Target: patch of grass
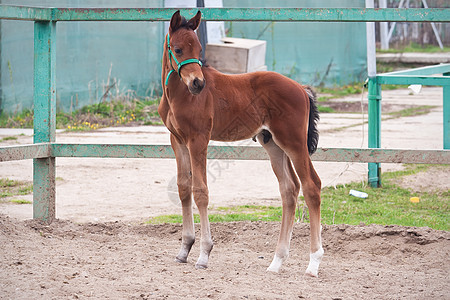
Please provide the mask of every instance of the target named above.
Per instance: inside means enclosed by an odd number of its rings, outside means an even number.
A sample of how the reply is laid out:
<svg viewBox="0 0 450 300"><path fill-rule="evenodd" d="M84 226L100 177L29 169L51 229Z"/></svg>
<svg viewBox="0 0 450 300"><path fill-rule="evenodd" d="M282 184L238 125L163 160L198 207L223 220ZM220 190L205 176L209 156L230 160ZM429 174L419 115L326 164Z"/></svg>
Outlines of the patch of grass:
<svg viewBox="0 0 450 300"><path fill-rule="evenodd" d="M394 112L390 112L389 115L393 118L405 117L422 115L430 113L430 110L436 106L424 105L422 106L417 106L409 108Z"/></svg>
<svg viewBox="0 0 450 300"><path fill-rule="evenodd" d="M344 224L356 225L362 223L388 225L394 224L404 226L425 226L441 230L450 230L450 190L439 194L431 193L415 193L407 189L398 186L391 182L392 179L398 179L399 177L426 171L431 165L407 165L405 170L394 172L383 173L381 188L372 188L363 183L352 183L335 187L329 187L322 189L322 223L327 224ZM266 206L243 205L241 206L213 208L209 218L211 222L250 221L281 221L282 207ZM152 218L147 222L151 224L168 223L182 223L182 215L169 215ZM365 192L370 196L366 200L349 196L350 188ZM410 198L414 196L420 197L420 203L411 203ZM194 215L194 221L199 223L199 215ZM304 201L301 196L300 201Z"/></svg>
<svg viewBox="0 0 450 300"><path fill-rule="evenodd" d="M25 204L31 204L34 202L22 199L13 199L8 202L10 202L14 204L20 204L18 205Z"/></svg>
<svg viewBox="0 0 450 300"><path fill-rule="evenodd" d="M56 127L59 129L65 129L71 131L85 131L94 130L105 127L124 125L145 125L162 124L161 120L157 111L160 99L154 99L147 98L143 99L136 99L128 100L118 99L85 106L71 113L57 112L56 117ZM33 111L28 109L18 113L10 114L2 113L0 116L0 127L5 128L33 128Z"/></svg>
<svg viewBox="0 0 450 300"><path fill-rule="evenodd" d="M317 87L315 88L319 96L317 100L318 102L322 102L327 101L331 99L340 98L350 95L359 94L362 92L363 84L361 83L355 83L353 84L347 85L340 87L329 88L323 87ZM319 95L322 94L322 96Z"/></svg>
<svg viewBox="0 0 450 300"><path fill-rule="evenodd" d="M30 109L26 109L19 113L7 114L6 112L2 112L0 115L0 127L3 128L33 128L33 111Z"/></svg>
<svg viewBox="0 0 450 300"><path fill-rule="evenodd" d="M17 140L18 138L14 136L7 136L9 137L2 138L0 141L0 142L13 140Z"/></svg>
<svg viewBox="0 0 450 300"><path fill-rule="evenodd" d="M392 48L385 50L377 49L377 53L397 53L412 52L433 53L446 52L450 52L450 47L444 47L444 49L442 49L438 46L427 44L422 45L417 43L411 42L412 43L406 45L402 47Z"/></svg>
<svg viewBox="0 0 450 300"><path fill-rule="evenodd" d="M32 193L33 191L33 187L32 183L23 181L12 180L7 178L0 178L0 198L13 197L13 196L22 195L27 195Z"/></svg>
<svg viewBox="0 0 450 300"><path fill-rule="evenodd" d="M429 64L419 63L413 63L393 62L387 62L377 61L376 67L377 69L377 74L380 74L387 73L400 70L404 70L422 67L429 66ZM409 85L399 85L402 86L406 87ZM400 86L398 85L392 85L395 86ZM383 88L384 90L384 86L383 84Z"/></svg>
<svg viewBox="0 0 450 300"><path fill-rule="evenodd" d="M425 171L434 165L422 165L408 164L404 170L392 172L384 172L382 176L382 187L378 188L373 188L369 187L364 183L353 183L346 185L337 186L336 189L330 187L322 190L322 221L326 224L338 224L343 223L356 225L362 222L369 224L373 223L385 225L393 224L405 226L416 226L420 227L425 226L441 230L450 230L450 195L449 191L442 193L415 193L407 189L400 187L392 182L401 177ZM370 196L366 199L362 199L348 196L350 189L353 189L365 192ZM410 197L420 197L420 203L411 203Z"/></svg>
<svg viewBox="0 0 450 300"><path fill-rule="evenodd" d="M387 84L383 84L382 87L383 90L394 90L403 88L404 89L408 88L408 85L401 85Z"/></svg>
<svg viewBox="0 0 450 300"><path fill-rule="evenodd" d="M124 101L119 99L108 102L103 102L86 106L78 110L71 114L61 113L57 117L57 127L66 129L72 131L80 131L93 130L104 127L130 125L145 125L162 124L157 110L160 99L145 99L141 100L135 99L128 101Z"/></svg>
<svg viewBox="0 0 450 300"><path fill-rule="evenodd" d="M372 188L360 183L355 183L335 188L327 188L322 191L322 221L326 224L339 224L343 223L353 225L359 224L361 222L368 224L377 224L388 225L393 224L405 226L427 226L435 229L446 230L450 230L449 217L449 201L443 201L439 195L426 193L420 193L420 203L411 203L409 199L417 194L392 184L385 182L381 188ZM366 199L352 197L348 195L350 189L353 189L365 192L370 196Z"/></svg>
<svg viewBox="0 0 450 300"><path fill-rule="evenodd" d="M317 107L319 112L322 113L332 113L336 111L332 108L327 106L318 105Z"/></svg>
<svg viewBox="0 0 450 300"><path fill-rule="evenodd" d="M390 120L405 117L415 116L422 115L430 113L430 110L436 106L423 105L425 106L417 106L409 108L408 108L398 111L387 113L388 117L382 117L382 121ZM326 131L331 132L338 132L349 128L361 126L365 124L368 124L368 121L364 121L364 122L338 127L331 129L326 130Z"/></svg>
<svg viewBox="0 0 450 300"><path fill-rule="evenodd" d="M213 223L222 222L249 221L281 221L281 207L248 205L241 205L243 206L221 207L215 208L212 213L209 214L209 221ZM176 223L182 223L182 216L177 214L173 214L171 215L164 215L150 218L147 222L149 224ZM198 214L194 214L194 222L199 224L200 219Z"/></svg>

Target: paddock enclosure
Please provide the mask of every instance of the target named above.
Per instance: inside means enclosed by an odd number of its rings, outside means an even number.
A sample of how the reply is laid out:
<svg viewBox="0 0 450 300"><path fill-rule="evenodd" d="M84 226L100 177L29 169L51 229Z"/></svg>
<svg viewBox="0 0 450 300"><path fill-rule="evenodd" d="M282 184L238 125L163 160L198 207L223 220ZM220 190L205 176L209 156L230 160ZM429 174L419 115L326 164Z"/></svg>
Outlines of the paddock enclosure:
<svg viewBox="0 0 450 300"><path fill-rule="evenodd" d="M172 149L167 145L123 145L101 144L65 144L55 143L56 117L56 88L55 84L56 28L58 22L113 21L168 21L176 9L148 8L137 9L119 8L104 9L72 8L42 8L1 5L0 10L0 18L28 21L34 21L34 145L0 147L0 161L33 159L33 217L49 223L55 218L55 157L150 158L175 158ZM380 163L386 162L407 163L450 163L450 155L447 149L450 147L450 77L450 64L382 75L369 74L368 86L369 92L369 149L320 148L312 157L313 160L326 161L369 162L369 181L372 186L378 186L380 182ZM381 149L381 85L386 83L397 84L443 85L444 117L444 150ZM415 22L450 22L450 9L429 8L425 9L401 9L345 8L341 9L329 8L258 8L254 9L230 8L203 8L202 12L203 20L228 21L269 21L286 22L290 21L311 22L370 22L390 21ZM208 158L229 159L268 159L262 147L243 147L209 146ZM193 16L198 9L182 9L182 15ZM429 76L438 73L446 76ZM375 38L368 35L368 39Z"/></svg>
<svg viewBox="0 0 450 300"><path fill-rule="evenodd" d="M309 224L295 224L291 255L280 275L264 271L270 261L280 224L261 222L216 223L211 227L215 243L209 270L194 271L193 260L186 265L175 264L172 259L179 245L181 225L139 225L120 222L79 224L69 221L55 219L55 168L55 157L130 158L175 158L169 145L127 144L77 144L55 143L56 128L55 39L57 22L116 21L168 21L176 9L144 8L140 9L42 8L0 5L0 18L34 22L34 143L29 145L0 147L0 161L25 160L33 159L33 220L19 221L0 214L0 295L15 299L43 298L56 299L64 298L173 299L186 298L239 299L398 299L446 299L450 293L448 282L450 236L448 232L413 227L369 225L324 225L323 238L326 251L319 279L302 276L307 263ZM369 164L368 180L373 187L380 183L380 163L417 163L450 164L450 68L450 64L385 74L369 74L369 143L367 149L349 148L320 148L311 158L316 161L363 162ZM417 84L442 86L444 91L444 150L381 149L381 86L388 84ZM203 20L302 22L450 22L450 9L334 9L305 9L292 8L274 9L201 8ZM209 146L208 158L242 160L268 160L267 155L261 147L226 146ZM194 16L197 9L181 9L182 16ZM193 247L194 256L198 255L198 247Z"/></svg>

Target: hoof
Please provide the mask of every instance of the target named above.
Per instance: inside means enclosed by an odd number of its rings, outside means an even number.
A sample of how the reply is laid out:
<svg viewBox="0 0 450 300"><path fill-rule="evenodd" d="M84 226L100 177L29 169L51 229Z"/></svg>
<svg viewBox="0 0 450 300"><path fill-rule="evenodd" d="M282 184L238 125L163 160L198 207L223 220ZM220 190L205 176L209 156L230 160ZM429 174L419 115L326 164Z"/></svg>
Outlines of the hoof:
<svg viewBox="0 0 450 300"><path fill-rule="evenodd" d="M282 266L283 260L276 255L275 255L273 259L273 260L270 265L267 269L267 271L276 273L280 273L279 272Z"/></svg>
<svg viewBox="0 0 450 300"><path fill-rule="evenodd" d="M176 257L175 260L177 263L187 263L187 258L182 258Z"/></svg>
<svg viewBox="0 0 450 300"><path fill-rule="evenodd" d="M275 273L279 273L279 269L273 268L272 268L269 266L266 271L269 272Z"/></svg>
<svg viewBox="0 0 450 300"><path fill-rule="evenodd" d="M206 269L207 269L207 265L201 264L196 264L195 267L197 269L201 269L199 270Z"/></svg>
<svg viewBox="0 0 450 300"><path fill-rule="evenodd" d="M305 275L312 277L318 277L318 272L320 263L322 259L324 252L324 251L322 247L320 247L315 253L311 253L310 256L310 261L307 269L306 270Z"/></svg>
<svg viewBox="0 0 450 300"><path fill-rule="evenodd" d="M307 269L305 272L305 275L309 277L318 278L318 272L315 272L312 270Z"/></svg>

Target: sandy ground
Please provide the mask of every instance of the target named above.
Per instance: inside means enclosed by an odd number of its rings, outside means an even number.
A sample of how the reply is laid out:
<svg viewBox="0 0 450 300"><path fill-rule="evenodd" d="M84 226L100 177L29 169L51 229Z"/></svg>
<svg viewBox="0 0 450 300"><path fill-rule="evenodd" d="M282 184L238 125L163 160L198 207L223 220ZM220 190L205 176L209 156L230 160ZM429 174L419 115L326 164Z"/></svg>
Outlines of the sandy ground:
<svg viewBox="0 0 450 300"><path fill-rule="evenodd" d="M47 227L32 220L32 205L16 205L4 200L0 207L0 299L203 299L449 299L450 233L423 228L368 225L353 226L343 225L324 226L323 236L325 253L318 280L303 275L309 259L309 224L296 224L292 240L291 255L280 274L272 274L265 271L272 258L279 230L279 223L248 222L211 224L215 243L208 270L195 270L194 264L199 251L198 243L194 245L188 264L174 263L174 257L180 247L181 225L143 225L142 221L155 215L180 212L175 183L175 161L159 159L85 159L57 158L57 220ZM268 161L210 161L208 167L211 206L222 206L247 204L280 205L277 183ZM417 96L406 90L383 92L383 101L399 108L409 105L436 105L429 114L383 121L382 146L391 148L428 149L442 149L442 88L426 88ZM88 133L58 132L57 143L135 143L168 144L168 134L164 127L110 128ZM367 126L358 125L367 117L360 114L322 114L320 147L359 147L367 144ZM366 182L367 164L330 163L314 162L324 186L358 180ZM32 181L32 161L16 161L0 163L0 178ZM410 178L409 187L422 189L435 185L440 189L448 187L448 167L433 174L433 180L428 176ZM17 140L3 141L2 146L32 143L30 130L0 130L0 137L15 136ZM403 168L397 164L383 164L383 170ZM14 197L32 201L32 195ZM354 96L346 101L360 101Z"/></svg>
<svg viewBox="0 0 450 300"><path fill-rule="evenodd" d="M310 278L303 275L308 263L309 228L308 224L296 224L292 240L291 255L279 274L265 272L271 260L279 229L279 223L247 222L211 224L215 243L208 270L196 270L194 266L199 250L198 243L194 245L188 264L179 264L173 260L180 244L181 225L130 225L122 222L77 224L69 221L57 221L46 227L34 221L20 221L0 215L0 298L5 299L448 299L450 294L449 277L450 263L449 259L450 233L423 228L410 228L395 226L354 226L342 225L324 226L323 234L325 253L318 278Z"/></svg>

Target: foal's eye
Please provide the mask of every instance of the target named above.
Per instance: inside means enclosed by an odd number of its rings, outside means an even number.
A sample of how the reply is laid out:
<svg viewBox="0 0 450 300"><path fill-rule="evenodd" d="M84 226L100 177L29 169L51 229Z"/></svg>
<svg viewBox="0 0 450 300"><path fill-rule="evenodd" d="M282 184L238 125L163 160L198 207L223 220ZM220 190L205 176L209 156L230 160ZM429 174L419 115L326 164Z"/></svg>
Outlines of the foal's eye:
<svg viewBox="0 0 450 300"><path fill-rule="evenodd" d="M175 52L176 54L181 55L182 51L181 49L177 48L176 47Z"/></svg>

